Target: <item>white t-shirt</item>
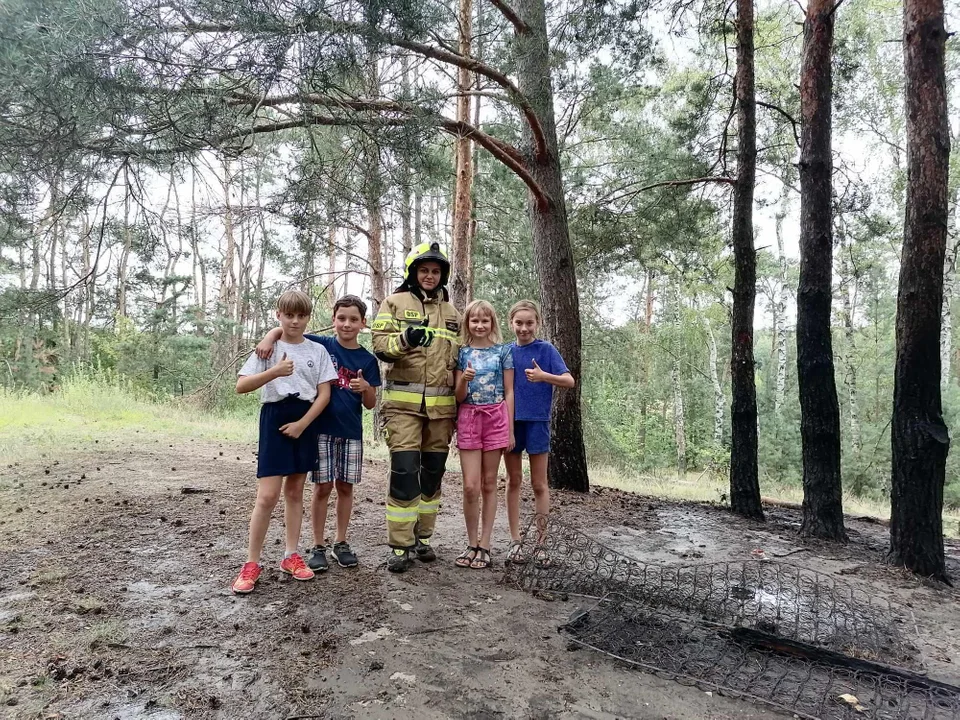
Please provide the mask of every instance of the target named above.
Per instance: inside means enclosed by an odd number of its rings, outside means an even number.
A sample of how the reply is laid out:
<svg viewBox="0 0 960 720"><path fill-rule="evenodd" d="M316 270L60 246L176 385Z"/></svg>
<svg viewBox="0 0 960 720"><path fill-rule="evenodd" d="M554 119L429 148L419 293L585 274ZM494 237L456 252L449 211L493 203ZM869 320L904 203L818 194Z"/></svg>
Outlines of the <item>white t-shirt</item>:
<svg viewBox="0 0 960 720"><path fill-rule="evenodd" d="M254 375L268 370L280 362L286 354L288 360L292 360L294 364L294 372L290 376L275 378L263 386L260 391L260 403L276 402L291 396L297 396L301 399L311 402L317 398L317 385L337 380L338 376L327 350L321 345L304 339L301 343L293 344L278 340L275 344L273 353L269 359L261 360L255 353L250 355L239 372L238 376Z"/></svg>

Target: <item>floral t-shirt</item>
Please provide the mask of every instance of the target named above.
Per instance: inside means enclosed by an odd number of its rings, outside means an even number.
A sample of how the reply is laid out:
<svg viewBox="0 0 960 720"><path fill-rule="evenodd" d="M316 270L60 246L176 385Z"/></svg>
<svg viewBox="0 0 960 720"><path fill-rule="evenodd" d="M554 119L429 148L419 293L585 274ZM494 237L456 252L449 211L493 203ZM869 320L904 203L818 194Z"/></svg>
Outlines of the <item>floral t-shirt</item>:
<svg viewBox="0 0 960 720"><path fill-rule="evenodd" d="M466 370L469 363L476 372L475 378L468 383L468 391L465 403L473 405L489 405L504 402L504 371L514 367L510 345L495 345L487 348L460 347L457 368L462 371Z"/></svg>

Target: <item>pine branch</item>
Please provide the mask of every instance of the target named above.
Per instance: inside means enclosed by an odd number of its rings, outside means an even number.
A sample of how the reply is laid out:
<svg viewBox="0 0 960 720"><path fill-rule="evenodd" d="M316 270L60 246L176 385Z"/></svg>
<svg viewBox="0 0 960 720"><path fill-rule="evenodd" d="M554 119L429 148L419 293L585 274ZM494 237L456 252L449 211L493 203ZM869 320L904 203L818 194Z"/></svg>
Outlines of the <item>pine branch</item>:
<svg viewBox="0 0 960 720"><path fill-rule="evenodd" d="M490 0L491 4L513 25L517 35L524 35L529 33L529 27L524 23L515 10L502 0Z"/></svg>
<svg viewBox="0 0 960 720"><path fill-rule="evenodd" d="M772 110L780 114L791 123L796 146L800 148L801 142L799 128L799 124L797 120L793 118L790 114L778 106L758 100L756 100L756 105Z"/></svg>
<svg viewBox="0 0 960 720"><path fill-rule="evenodd" d="M503 73L487 64L449 49L437 47L416 41L361 23L355 23L325 18L312 20L292 28L282 23L273 26L265 24L253 29L230 23L188 23L157 28L163 32L181 32L190 34L207 33L237 33L247 31L262 34L288 32L341 32L356 35L403 48L422 56L443 63L456 66L485 77L503 87L526 119L534 139L536 157L542 157L546 152L546 142L541 122L527 99L516 84Z"/></svg>

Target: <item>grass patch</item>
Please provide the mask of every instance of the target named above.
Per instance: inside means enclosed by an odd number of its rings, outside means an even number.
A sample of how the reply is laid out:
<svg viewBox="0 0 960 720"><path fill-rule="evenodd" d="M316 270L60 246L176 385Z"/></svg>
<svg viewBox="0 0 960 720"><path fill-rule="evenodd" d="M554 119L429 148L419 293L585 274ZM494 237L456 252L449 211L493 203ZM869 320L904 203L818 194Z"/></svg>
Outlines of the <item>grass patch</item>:
<svg viewBox="0 0 960 720"><path fill-rule="evenodd" d="M172 437L187 437L223 441L249 442L255 440L257 431L255 406L227 414L217 414L191 407L187 402L163 403L120 383L82 377L74 377L66 380L57 392L49 394L25 393L0 389L0 463L29 459L44 451L85 444L97 438L134 439L137 432Z"/></svg>
<svg viewBox="0 0 960 720"><path fill-rule="evenodd" d="M50 568L38 572L35 579L38 584L47 585L57 584L65 580L70 575L64 568Z"/></svg>
<svg viewBox="0 0 960 720"><path fill-rule="evenodd" d="M690 472L682 479L674 472L654 472L647 474L632 473L623 470L603 466L590 468L590 480L593 485L618 489L633 493L682 501L707 502L726 502L730 486L727 477L707 472ZM844 511L847 516L866 516L884 520L890 520L890 504L844 492ZM803 497L802 487L796 485L764 482L761 488L763 496L781 502L801 504ZM943 516L944 533L947 537L960 538L960 513L946 511Z"/></svg>
<svg viewBox="0 0 960 720"><path fill-rule="evenodd" d="M83 596L75 605L75 611L79 614L100 614L103 610L104 606L102 601L100 599L93 596Z"/></svg>
<svg viewBox="0 0 960 720"><path fill-rule="evenodd" d="M109 620L94 624L89 629L87 634L89 647L96 647L101 645L118 644L123 643L127 638L126 630L122 622L114 620Z"/></svg>

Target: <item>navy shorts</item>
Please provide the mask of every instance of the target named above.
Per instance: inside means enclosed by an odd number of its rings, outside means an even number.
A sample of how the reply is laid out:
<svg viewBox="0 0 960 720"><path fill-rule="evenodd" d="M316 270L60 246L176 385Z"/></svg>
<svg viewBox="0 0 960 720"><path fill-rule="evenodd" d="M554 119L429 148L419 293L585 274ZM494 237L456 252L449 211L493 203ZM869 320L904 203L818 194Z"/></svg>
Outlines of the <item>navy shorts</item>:
<svg viewBox="0 0 960 720"><path fill-rule="evenodd" d="M530 455L548 453L550 449L551 433L549 421L514 421L515 446L511 452L516 454L520 454L525 451Z"/></svg>
<svg viewBox="0 0 960 720"><path fill-rule="evenodd" d="M294 439L280 433L280 427L288 423L300 420L309 409L312 403L295 397L291 397L280 401L262 404L260 412L257 478L309 473L317 469L318 461L318 453L316 423L312 423L298 438Z"/></svg>

